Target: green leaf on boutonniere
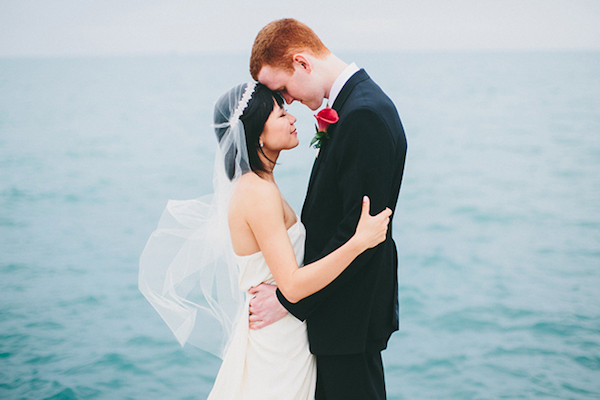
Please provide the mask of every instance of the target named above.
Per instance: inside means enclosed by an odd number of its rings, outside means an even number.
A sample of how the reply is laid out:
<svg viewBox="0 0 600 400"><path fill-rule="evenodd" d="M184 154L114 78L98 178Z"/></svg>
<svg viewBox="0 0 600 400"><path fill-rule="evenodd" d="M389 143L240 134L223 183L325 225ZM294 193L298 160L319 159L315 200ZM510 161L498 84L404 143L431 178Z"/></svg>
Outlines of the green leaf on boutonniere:
<svg viewBox="0 0 600 400"><path fill-rule="evenodd" d="M317 149L321 148L322 145L324 140L330 138L326 131L318 131L318 127L315 135L311 141L309 147L313 146L316 150Z"/></svg>

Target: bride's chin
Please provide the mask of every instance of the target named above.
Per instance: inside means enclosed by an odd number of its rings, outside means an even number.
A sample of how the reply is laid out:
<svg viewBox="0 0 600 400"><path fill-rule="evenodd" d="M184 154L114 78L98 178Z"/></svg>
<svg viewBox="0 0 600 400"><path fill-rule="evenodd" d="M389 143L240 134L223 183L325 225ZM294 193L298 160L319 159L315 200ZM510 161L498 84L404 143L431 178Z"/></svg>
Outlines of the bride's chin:
<svg viewBox="0 0 600 400"><path fill-rule="evenodd" d="M293 143L292 143L288 146L287 146L281 150L290 150L296 148L299 144L299 140L297 140Z"/></svg>

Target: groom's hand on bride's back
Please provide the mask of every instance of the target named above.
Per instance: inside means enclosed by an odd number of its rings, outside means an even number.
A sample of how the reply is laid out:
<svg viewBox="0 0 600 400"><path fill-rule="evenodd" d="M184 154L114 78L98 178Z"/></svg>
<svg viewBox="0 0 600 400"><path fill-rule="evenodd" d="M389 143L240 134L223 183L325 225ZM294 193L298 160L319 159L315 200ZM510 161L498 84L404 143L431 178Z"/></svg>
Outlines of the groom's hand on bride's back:
<svg viewBox="0 0 600 400"><path fill-rule="evenodd" d="M260 329L280 320L282 318L287 314L287 310L283 307L277 298L276 293L277 286L264 283L252 288L248 292L252 295L256 295L250 300L249 309L249 325L250 329Z"/></svg>

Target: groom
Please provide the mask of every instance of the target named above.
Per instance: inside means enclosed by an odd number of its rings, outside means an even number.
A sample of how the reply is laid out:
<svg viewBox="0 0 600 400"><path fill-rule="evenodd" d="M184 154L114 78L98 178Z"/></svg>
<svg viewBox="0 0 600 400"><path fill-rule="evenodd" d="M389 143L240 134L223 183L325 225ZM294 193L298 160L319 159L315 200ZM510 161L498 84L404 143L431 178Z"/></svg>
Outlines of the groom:
<svg viewBox="0 0 600 400"><path fill-rule="evenodd" d="M361 212L362 196L369 195L373 214L387 208L395 209L402 179L407 143L401 122L394 104L363 70L342 61L330 52L311 29L292 18L271 22L258 33L252 49L250 71L253 77L273 90L280 92L288 104L298 101L315 111L321 106L324 98L328 98L328 105L339 113L339 122L330 126L313 167L301 219L306 228L305 264L318 260L339 247L353 235ZM385 399L385 388L381 351L386 348L389 337L398 327L397 251L390 231L384 242L360 255L340 276L324 289L294 304L287 301L275 287L262 284L250 292L256 295L250 306L252 329L259 329L278 320L288 311L301 320L306 320L311 352L317 356L317 400Z"/></svg>

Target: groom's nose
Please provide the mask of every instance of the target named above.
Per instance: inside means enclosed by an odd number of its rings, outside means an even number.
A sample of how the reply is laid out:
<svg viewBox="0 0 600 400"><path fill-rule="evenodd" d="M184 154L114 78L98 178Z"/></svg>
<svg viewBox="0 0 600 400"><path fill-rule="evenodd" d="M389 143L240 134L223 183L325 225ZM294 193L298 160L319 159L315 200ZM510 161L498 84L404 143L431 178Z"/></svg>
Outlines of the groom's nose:
<svg viewBox="0 0 600 400"><path fill-rule="evenodd" d="M293 103L291 102L295 101L293 100L295 99L286 92L283 92L281 93L285 101L288 105Z"/></svg>

